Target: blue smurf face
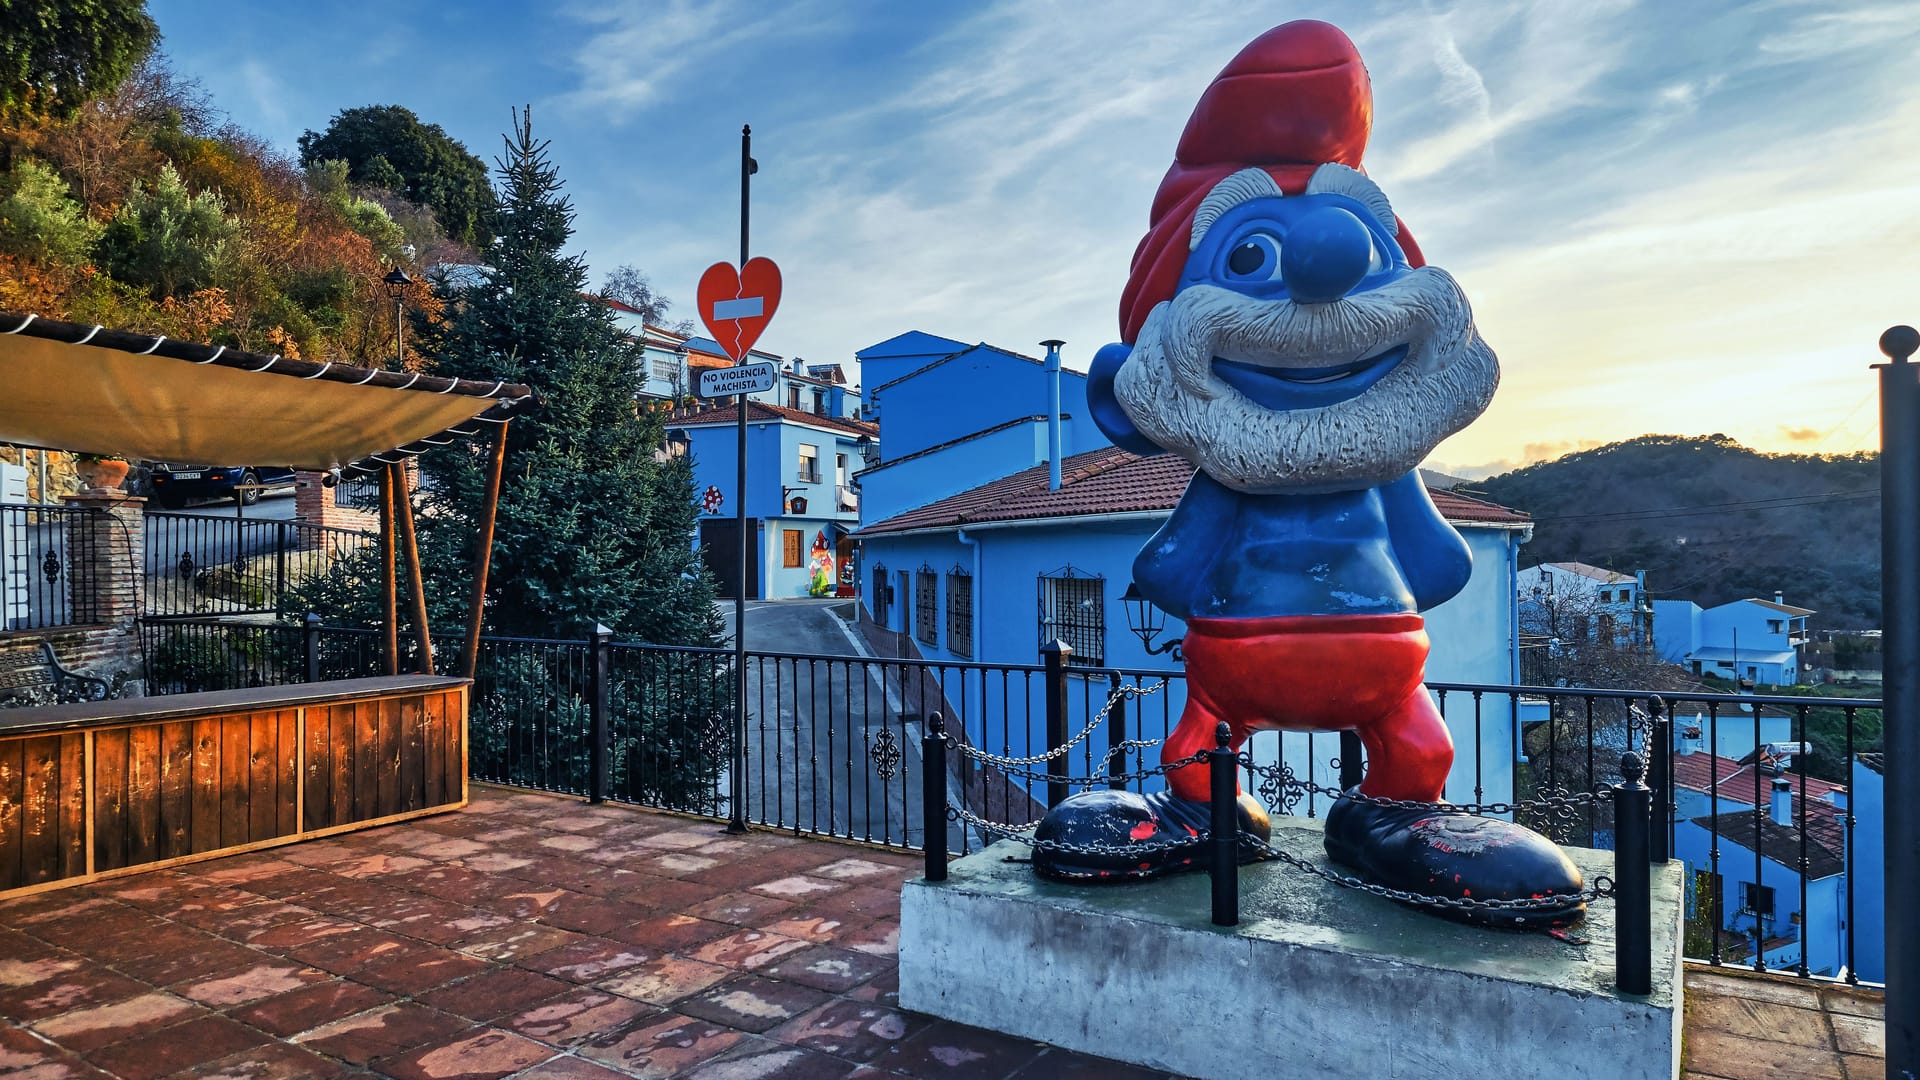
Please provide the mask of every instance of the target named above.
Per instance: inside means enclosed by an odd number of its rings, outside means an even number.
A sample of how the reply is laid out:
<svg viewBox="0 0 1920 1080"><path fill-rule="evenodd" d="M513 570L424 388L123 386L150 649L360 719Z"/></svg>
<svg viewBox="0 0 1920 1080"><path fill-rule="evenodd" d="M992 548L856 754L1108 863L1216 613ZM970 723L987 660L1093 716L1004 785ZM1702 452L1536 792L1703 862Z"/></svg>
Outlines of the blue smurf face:
<svg viewBox="0 0 1920 1080"><path fill-rule="evenodd" d="M1181 288L1197 284L1217 285L1262 300L1288 299L1301 304L1325 303L1380 287L1412 271L1398 243L1359 201L1344 195L1324 193L1276 198L1256 198L1229 209L1214 222L1188 260L1180 282Z"/></svg>

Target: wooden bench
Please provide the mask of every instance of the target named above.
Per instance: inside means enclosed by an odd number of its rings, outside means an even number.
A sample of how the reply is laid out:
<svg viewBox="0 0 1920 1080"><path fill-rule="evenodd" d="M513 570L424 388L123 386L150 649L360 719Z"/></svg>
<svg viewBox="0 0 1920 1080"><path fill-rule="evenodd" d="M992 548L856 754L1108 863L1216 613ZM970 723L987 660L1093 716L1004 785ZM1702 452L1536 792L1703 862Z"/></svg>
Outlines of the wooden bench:
<svg viewBox="0 0 1920 1080"><path fill-rule="evenodd" d="M52 685L57 702L70 703L107 700L110 686L105 680L75 672L61 666L51 643L42 641L39 654L24 651L0 655L0 693Z"/></svg>

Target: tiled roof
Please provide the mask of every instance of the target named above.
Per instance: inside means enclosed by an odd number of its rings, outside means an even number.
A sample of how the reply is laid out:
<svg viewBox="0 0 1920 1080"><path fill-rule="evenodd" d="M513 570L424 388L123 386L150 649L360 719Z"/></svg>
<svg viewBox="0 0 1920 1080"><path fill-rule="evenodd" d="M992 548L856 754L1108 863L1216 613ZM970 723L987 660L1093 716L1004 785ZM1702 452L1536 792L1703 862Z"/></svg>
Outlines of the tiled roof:
<svg viewBox="0 0 1920 1080"><path fill-rule="evenodd" d="M1884 776L1885 771L1884 756L1880 751L1870 753L1861 753L1856 755L1857 760L1871 770Z"/></svg>
<svg viewBox="0 0 1920 1080"><path fill-rule="evenodd" d="M874 423L827 416L751 400L748 415L748 422L782 420L842 431L852 434L877 437L880 428ZM729 424L737 422L737 405L730 404L723 407L696 412L677 413L667 421L667 427L684 427Z"/></svg>
<svg viewBox="0 0 1920 1080"><path fill-rule="evenodd" d="M1544 563L1549 567L1580 575L1597 581L1603 584L1630 583L1638 580L1632 575L1624 574L1576 561Z"/></svg>
<svg viewBox="0 0 1920 1080"><path fill-rule="evenodd" d="M1753 802L1755 781L1754 766L1701 751L1690 754L1674 754L1672 758L1675 786L1709 794L1717 777L1719 797ZM1805 791L1810 798L1823 800L1836 791L1845 792L1847 786L1808 775L1805 779ZM1802 782L1798 773L1788 772L1779 774L1763 773L1759 780L1762 801L1767 798L1772 777L1777 775L1792 781L1796 795Z"/></svg>
<svg viewBox="0 0 1920 1080"><path fill-rule="evenodd" d="M1801 857L1802 833L1798 828L1777 823L1769 816L1751 811L1738 811L1693 819L1694 823L1733 843L1740 845L1790 869L1797 869ZM1825 812L1809 807L1805 845L1808 880L1841 874L1845 870L1844 850L1839 812L1830 808ZM1721 866L1738 865L1738 857L1722 852Z"/></svg>
<svg viewBox="0 0 1920 1080"><path fill-rule="evenodd" d="M1169 453L1146 457L1116 448L1107 448L1069 456L1062 463L1062 485L1057 491L1048 489L1048 466L1044 463L860 529L861 536L983 523L1121 513L1143 513L1172 510L1195 471L1190 463ZM1458 523L1524 525L1531 520L1512 509L1436 489L1429 494L1444 517Z"/></svg>
<svg viewBox="0 0 1920 1080"><path fill-rule="evenodd" d="M1747 598L1747 602L1753 603L1768 609L1792 616L1808 616L1815 613L1812 609L1807 609L1766 600L1755 598Z"/></svg>

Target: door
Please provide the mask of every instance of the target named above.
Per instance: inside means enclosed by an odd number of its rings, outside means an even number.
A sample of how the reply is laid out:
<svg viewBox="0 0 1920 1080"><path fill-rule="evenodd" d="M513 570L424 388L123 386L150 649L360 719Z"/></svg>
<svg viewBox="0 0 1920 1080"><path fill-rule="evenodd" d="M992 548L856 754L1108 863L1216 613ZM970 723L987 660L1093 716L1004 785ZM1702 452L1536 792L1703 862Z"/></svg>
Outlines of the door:
<svg viewBox="0 0 1920 1080"><path fill-rule="evenodd" d="M737 518L705 518L700 524L700 547L703 560L716 581L718 596L729 600L739 596L739 534ZM748 582L747 599L761 599L760 581L762 577L760 544L750 542L748 553ZM747 524L749 538L758 538L760 525L759 519L748 519Z"/></svg>

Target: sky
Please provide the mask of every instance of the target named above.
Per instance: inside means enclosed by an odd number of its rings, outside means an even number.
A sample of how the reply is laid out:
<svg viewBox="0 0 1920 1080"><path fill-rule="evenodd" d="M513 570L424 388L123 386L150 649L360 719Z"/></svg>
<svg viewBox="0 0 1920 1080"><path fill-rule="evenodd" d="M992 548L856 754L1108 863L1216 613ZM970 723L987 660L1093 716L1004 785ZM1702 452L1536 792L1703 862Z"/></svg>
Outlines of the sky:
<svg viewBox="0 0 1920 1080"><path fill-rule="evenodd" d="M289 152L344 107L404 104L492 163L516 106L529 106L577 211L575 243L597 282L619 264L639 266L689 319L701 270L738 255L739 128L754 126L751 251L780 263L785 293L760 347L825 363L912 328L1037 355L1040 339L1063 337L1070 367L1118 336L1117 302L1154 193L1197 96L1244 43L1289 18L1324 18L1354 38L1373 78L1376 122L1365 163L1430 259L1460 280L1503 367L1502 388L1485 416L1436 450L1429 466L1475 476L1648 432L1727 435L1762 450L1839 453L1878 445L1874 343L1887 325L1920 322L1920 72L1920 2L1805 3L1794 0L1474 0L1462 3L1141 3L594 0L590 3L298 4L149 0L175 68L202 83L234 122Z"/></svg>

